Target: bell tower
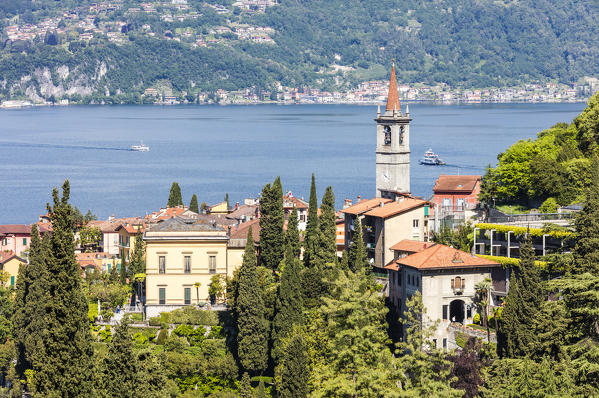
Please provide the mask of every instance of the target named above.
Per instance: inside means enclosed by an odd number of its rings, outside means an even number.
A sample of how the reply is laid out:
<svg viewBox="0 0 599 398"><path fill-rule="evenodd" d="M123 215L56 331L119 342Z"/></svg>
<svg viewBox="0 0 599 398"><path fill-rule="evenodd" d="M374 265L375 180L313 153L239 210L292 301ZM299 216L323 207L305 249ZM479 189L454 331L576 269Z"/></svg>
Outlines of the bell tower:
<svg viewBox="0 0 599 398"><path fill-rule="evenodd" d="M377 125L376 170L376 196L394 199L398 193L410 194L410 157L409 132L410 126L409 107L406 106L405 114L401 112L395 67L395 62L393 62L390 79L388 97L384 113L382 114L379 106L375 121Z"/></svg>

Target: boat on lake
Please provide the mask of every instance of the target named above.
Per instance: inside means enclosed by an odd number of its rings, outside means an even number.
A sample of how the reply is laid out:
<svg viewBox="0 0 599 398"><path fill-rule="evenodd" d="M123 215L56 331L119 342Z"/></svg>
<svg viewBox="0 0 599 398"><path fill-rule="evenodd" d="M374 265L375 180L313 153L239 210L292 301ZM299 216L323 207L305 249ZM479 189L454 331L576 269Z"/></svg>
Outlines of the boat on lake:
<svg viewBox="0 0 599 398"><path fill-rule="evenodd" d="M438 154L436 154L429 148L425 153L423 158L419 160L419 163L423 165L431 165L435 166L440 165L445 165L445 162L440 158Z"/></svg>
<svg viewBox="0 0 599 398"><path fill-rule="evenodd" d="M135 151L145 152L149 152L150 150L150 148L146 145L143 144L143 142L141 142L140 145L134 145L130 146L130 150Z"/></svg>

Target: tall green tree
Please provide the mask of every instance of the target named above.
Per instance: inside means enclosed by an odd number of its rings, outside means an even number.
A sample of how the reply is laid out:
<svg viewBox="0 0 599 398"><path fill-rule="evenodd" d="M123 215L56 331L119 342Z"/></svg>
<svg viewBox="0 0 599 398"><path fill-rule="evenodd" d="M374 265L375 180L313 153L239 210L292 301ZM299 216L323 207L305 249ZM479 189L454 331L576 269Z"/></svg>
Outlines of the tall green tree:
<svg viewBox="0 0 599 398"><path fill-rule="evenodd" d="M38 359L43 359L42 353L45 349L43 337L46 335L45 308L48 298L47 286L49 277L47 260L46 256L49 250L49 235L45 235L44 239L40 239L37 225L33 224L31 232L31 239L28 265L20 267L16 285L15 302L15 311L12 318L13 326L13 333L17 355L16 370L19 380L25 380L25 371L41 366Z"/></svg>
<svg viewBox="0 0 599 398"><path fill-rule="evenodd" d="M284 222L283 199L282 188L280 179L278 176L271 186L268 184L263 188L260 203L260 255L261 265L273 270L277 269L284 256L284 247L285 237L283 231Z"/></svg>
<svg viewBox="0 0 599 398"><path fill-rule="evenodd" d="M315 177L312 173L309 204L308 210L307 223L304 238L304 263L306 267L311 267L314 256L315 256L316 248L319 238L318 202L316 190Z"/></svg>
<svg viewBox="0 0 599 398"><path fill-rule="evenodd" d="M167 204L167 207L173 207L182 206L183 204L181 192L181 189L178 183L179 182L173 182L171 186L170 192Z"/></svg>
<svg viewBox="0 0 599 398"><path fill-rule="evenodd" d="M138 379L139 366L133 345L133 341L129 336L129 329L126 322L122 322L116 327L108 346L108 351L101 364L101 376L99 379L99 387L98 389L102 397L116 397L131 398L138 397Z"/></svg>
<svg viewBox="0 0 599 398"><path fill-rule="evenodd" d="M321 267L325 264L337 264L336 235L336 226L335 203L335 199L332 187L328 186L326 189L322 199L321 208L321 213L319 219L319 236L317 249L314 254L315 259Z"/></svg>
<svg viewBox="0 0 599 398"><path fill-rule="evenodd" d="M248 235L242 265L239 271L239 277L235 302L238 333L237 337L238 355L242 368L250 374L260 374L266 369L268 361L268 348L269 326L265 314L264 302L258 280L257 263L251 226Z"/></svg>
<svg viewBox="0 0 599 398"><path fill-rule="evenodd" d="M311 373L311 384L314 388L313 396L321 397L334 396L339 397L392 396L398 392L395 371L394 358L387 344L388 337L385 317L387 310L382 297L371 287L370 279L363 273L340 272L334 283L336 293L329 297L323 297L323 304L319 310L326 321L324 341L318 343L326 346L328 353L325 361L315 363Z"/></svg>
<svg viewBox="0 0 599 398"><path fill-rule="evenodd" d="M535 351L538 344L538 337L535 331L535 323L542 304L546 299L546 294L538 267L534 264L535 254L529 234L520 246L520 263L513 271L513 275L510 281L510 288L499 323L498 340L498 353L501 357L514 358L530 356Z"/></svg>
<svg viewBox="0 0 599 398"><path fill-rule="evenodd" d="M67 179L62 187L62 197L60 197L56 188L52 191L53 205L47 205L52 223L52 231L49 241L49 249L46 253L48 278L46 282L47 298L44 308L45 312L44 318L46 325L42 339L45 349L33 355L32 361L33 365L28 381L28 386L35 395L50 397L76 397L93 395L93 384L90 376L93 372L91 337L87 315L88 306L81 287L81 270L75 259L72 223L72 207L68 202L70 194L70 185Z"/></svg>
<svg viewBox="0 0 599 398"><path fill-rule="evenodd" d="M298 222L299 222L297 209L294 207L288 218L287 230L285 234L285 249L286 247L285 259L292 257L299 258L301 251L300 233L298 227Z"/></svg>
<svg viewBox="0 0 599 398"><path fill-rule="evenodd" d="M197 194L193 194L189 205L189 210L196 213L199 213L200 209L199 211L198 199L196 195Z"/></svg>
<svg viewBox="0 0 599 398"><path fill-rule="evenodd" d="M229 195L227 192L224 197L224 201L226 204L228 210L230 208L229 199Z"/></svg>
<svg viewBox="0 0 599 398"><path fill-rule="evenodd" d="M369 270L369 265L367 255L366 246L364 242L363 234L363 230L360 218L356 217L354 224L354 230L351 242L349 247L348 260L349 266L352 271L357 272L364 270Z"/></svg>
<svg viewBox="0 0 599 398"><path fill-rule="evenodd" d="M286 340L282 348L282 354L280 362L276 369L275 376L278 397L285 398L304 398L308 396L309 366L307 347L306 343L302 334L296 328Z"/></svg>
<svg viewBox="0 0 599 398"><path fill-rule="evenodd" d="M285 266L283 270L276 300L272 334L273 342L273 357L276 361L280 358L283 340L291 331L295 325L301 325L302 321L303 303L303 296L301 275L303 266L301 262L297 257L285 258Z"/></svg>
<svg viewBox="0 0 599 398"><path fill-rule="evenodd" d="M577 213L574 223L575 227L575 238L576 244L573 251L574 261L574 267L573 272L580 274L589 272L595 275L599 275L599 158L594 156L591 163L591 183L585 192L585 203L582 210Z"/></svg>

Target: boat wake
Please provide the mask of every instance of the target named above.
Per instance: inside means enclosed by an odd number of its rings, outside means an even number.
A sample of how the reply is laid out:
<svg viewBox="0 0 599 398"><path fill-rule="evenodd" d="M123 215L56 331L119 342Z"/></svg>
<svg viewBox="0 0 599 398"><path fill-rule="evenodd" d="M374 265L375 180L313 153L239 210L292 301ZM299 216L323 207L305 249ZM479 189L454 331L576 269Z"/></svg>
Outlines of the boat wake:
<svg viewBox="0 0 599 398"><path fill-rule="evenodd" d="M74 149L97 150L122 151L132 151L132 149L128 148L93 146L78 145L56 144L35 143L13 142L4 142L0 141L0 145L4 147L20 147L43 148L68 149Z"/></svg>

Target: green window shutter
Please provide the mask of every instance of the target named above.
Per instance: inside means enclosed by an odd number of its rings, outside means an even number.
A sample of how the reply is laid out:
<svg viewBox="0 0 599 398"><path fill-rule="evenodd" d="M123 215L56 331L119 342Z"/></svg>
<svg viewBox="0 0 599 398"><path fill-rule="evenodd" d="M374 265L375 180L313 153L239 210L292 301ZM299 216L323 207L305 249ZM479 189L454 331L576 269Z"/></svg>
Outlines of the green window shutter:
<svg viewBox="0 0 599 398"><path fill-rule="evenodd" d="M429 216L429 205L425 205L424 208L424 214L425 216Z"/></svg>
<svg viewBox="0 0 599 398"><path fill-rule="evenodd" d="M14 287L15 283L15 277L13 276L10 277L11 285L12 286Z"/></svg>
<svg viewBox="0 0 599 398"><path fill-rule="evenodd" d="M159 304L165 304L165 288L159 288Z"/></svg>
<svg viewBox="0 0 599 398"><path fill-rule="evenodd" d="M27 244L27 238L23 238L23 245L26 246Z"/></svg>
<svg viewBox="0 0 599 398"><path fill-rule="evenodd" d="M186 287L185 289L184 287L184 303L187 305L191 304L191 288Z"/></svg>

